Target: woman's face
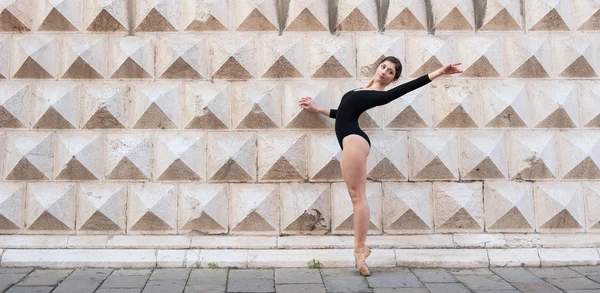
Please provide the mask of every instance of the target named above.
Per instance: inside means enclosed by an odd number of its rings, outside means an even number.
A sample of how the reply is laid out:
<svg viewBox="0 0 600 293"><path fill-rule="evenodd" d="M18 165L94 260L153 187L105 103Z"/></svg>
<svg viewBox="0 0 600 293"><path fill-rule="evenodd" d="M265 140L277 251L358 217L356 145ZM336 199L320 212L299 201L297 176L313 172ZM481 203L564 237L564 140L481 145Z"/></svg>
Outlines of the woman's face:
<svg viewBox="0 0 600 293"><path fill-rule="evenodd" d="M396 69L395 64L389 61L384 61L379 65L377 69L374 77L375 81L377 81L383 84L387 85L394 81L394 78L396 73Z"/></svg>

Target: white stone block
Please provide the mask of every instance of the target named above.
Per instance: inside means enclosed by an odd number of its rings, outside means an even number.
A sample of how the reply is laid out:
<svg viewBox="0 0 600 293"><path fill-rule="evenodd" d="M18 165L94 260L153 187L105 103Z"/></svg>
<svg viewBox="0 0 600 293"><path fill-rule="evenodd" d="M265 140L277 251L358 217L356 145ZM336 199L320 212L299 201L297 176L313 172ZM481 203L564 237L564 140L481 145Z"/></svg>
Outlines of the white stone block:
<svg viewBox="0 0 600 293"><path fill-rule="evenodd" d="M488 81L480 83L481 93L486 93L485 101L482 105L483 126L491 128L529 128L531 123L530 104L526 86L526 82L512 81Z"/></svg>
<svg viewBox="0 0 600 293"><path fill-rule="evenodd" d="M280 189L278 184L259 184L241 183L239 184L230 184L229 195L229 225L231 234L270 235L279 235L280 227L279 215L278 211L279 207L279 199Z"/></svg>
<svg viewBox="0 0 600 293"><path fill-rule="evenodd" d="M129 187L127 209L127 232L132 234L136 233L159 234L173 234L177 232L177 185L153 183L147 184L130 184Z"/></svg>
<svg viewBox="0 0 600 293"><path fill-rule="evenodd" d="M52 177L52 154L53 136L51 132L6 132L4 137L5 145L5 156L3 160L4 180L50 180Z"/></svg>
<svg viewBox="0 0 600 293"><path fill-rule="evenodd" d="M600 9L600 3L594 0L583 0L572 6L573 11L572 13L573 29L580 31L595 30L599 30L598 21L598 12Z"/></svg>
<svg viewBox="0 0 600 293"><path fill-rule="evenodd" d="M112 233L124 233L126 225L126 216L127 186L123 184L99 183L83 183L79 185L77 204L77 231L81 233L105 234Z"/></svg>
<svg viewBox="0 0 600 293"><path fill-rule="evenodd" d="M209 267L209 264L216 264L220 267L241 268L247 268L248 264L248 254L249 250L200 250L199 263L201 267L205 268Z"/></svg>
<svg viewBox="0 0 600 293"><path fill-rule="evenodd" d="M108 267L125 269L126 268L154 268L156 265L156 251L145 249L124 249L120 250L112 249L105 250L99 249L93 249L89 250L83 249L27 249L25 250L15 249L13 250L7 250L2 256L2 266L7 267L25 267L66 268L93 267Z"/></svg>
<svg viewBox="0 0 600 293"><path fill-rule="evenodd" d="M208 36L196 35L179 35L175 36L166 36L161 38L158 43L157 62L157 76L164 79L206 79L209 75L209 67L210 61L208 47Z"/></svg>
<svg viewBox="0 0 600 293"><path fill-rule="evenodd" d="M583 182L583 188L585 203L586 226L588 232L600 232L600 183L594 182Z"/></svg>
<svg viewBox="0 0 600 293"><path fill-rule="evenodd" d="M408 141L407 132L393 131L373 131L367 133L372 143L369 155L367 158L367 179L386 181L394 180L395 181L404 181L408 180L409 171L408 160Z"/></svg>
<svg viewBox="0 0 600 293"><path fill-rule="evenodd" d="M388 14L384 25L385 31L402 30L412 30L423 31L427 29L427 13L425 5L417 1L407 0L390 0L389 3Z"/></svg>
<svg viewBox="0 0 600 293"><path fill-rule="evenodd" d="M427 180L457 180L459 176L458 169L458 136L456 131L438 131L434 132L426 131L411 131L409 134L409 152L410 180L418 181Z"/></svg>
<svg viewBox="0 0 600 293"><path fill-rule="evenodd" d="M127 6L128 4L127 0L110 0L106 1L102 0L86 0L84 7L84 29L88 31L101 32L124 32L129 30L129 19Z"/></svg>
<svg viewBox="0 0 600 293"><path fill-rule="evenodd" d="M559 137L558 148L560 151L560 163L559 174L562 179L600 179L600 171L599 167L600 161L600 131L594 130L587 130L585 131L563 131L559 132Z"/></svg>
<svg viewBox="0 0 600 293"><path fill-rule="evenodd" d="M599 42L595 36L590 36L573 33L564 35L552 35L552 44L554 60L554 76L574 79L575 78L597 78L600 73L599 56Z"/></svg>
<svg viewBox="0 0 600 293"><path fill-rule="evenodd" d="M433 111L433 125L437 128L478 128L481 123L481 100L478 96L478 83L473 81L466 80L464 81L445 81L437 82L431 85L431 92L433 104L432 113Z"/></svg>
<svg viewBox="0 0 600 293"><path fill-rule="evenodd" d="M278 2L274 0L253 0L249 1L245 0L231 0L235 6L233 10L233 17L234 27L236 31L279 31L278 20Z"/></svg>
<svg viewBox="0 0 600 293"><path fill-rule="evenodd" d="M437 268L441 267L452 268L472 268L489 267L489 259L486 249L395 249L397 266L404 266L426 268Z"/></svg>
<svg viewBox="0 0 600 293"><path fill-rule="evenodd" d="M514 35L507 35L505 39L507 74L509 78L548 78L552 72L553 68L553 63L551 57L551 49L550 36L546 34L516 34Z"/></svg>
<svg viewBox="0 0 600 293"><path fill-rule="evenodd" d="M499 30L506 31L522 31L524 24L524 20L522 12L522 4L518 1L492 0L485 3L485 14L478 30L485 31L495 31Z"/></svg>
<svg viewBox="0 0 600 293"><path fill-rule="evenodd" d="M539 267L541 263L537 248L528 248L526 249L487 249L488 255L489 255L490 267L520 267L524 266L529 267Z"/></svg>
<svg viewBox="0 0 600 293"><path fill-rule="evenodd" d="M31 31L33 15L34 13L32 0L10 0L8 1L4 1L0 6L0 10L5 11L7 15L9 20L3 25L2 30L12 32L27 32Z"/></svg>
<svg viewBox="0 0 600 293"><path fill-rule="evenodd" d="M84 83L80 109L80 128L90 129L94 129L98 128L103 129L120 129L129 128L129 108L130 104L129 95L129 88L126 84L110 83Z"/></svg>
<svg viewBox="0 0 600 293"><path fill-rule="evenodd" d="M151 178L152 160L152 133L130 132L128 133L115 133L106 135L104 165L105 179L112 180L148 180Z"/></svg>
<svg viewBox="0 0 600 293"><path fill-rule="evenodd" d="M308 41L309 51L309 71L312 78L351 78L356 76L355 45L354 37L351 35L345 35L337 37L331 36L318 36L310 36Z"/></svg>
<svg viewBox="0 0 600 293"><path fill-rule="evenodd" d="M228 31L231 26L231 18L230 13L232 9L231 1L204 1L188 0L183 2L184 7L182 12L181 19L185 31Z"/></svg>
<svg viewBox="0 0 600 293"><path fill-rule="evenodd" d="M508 133L509 149L509 175L511 179L524 180L534 179L538 180L558 178L557 132L553 131L512 131Z"/></svg>
<svg viewBox="0 0 600 293"><path fill-rule="evenodd" d="M125 36L117 34L113 34L109 36L109 75L111 79L152 79L154 75L154 65L155 39L152 35L130 36Z"/></svg>
<svg viewBox="0 0 600 293"><path fill-rule="evenodd" d="M176 133L160 133L156 135L155 145L156 153L155 151L154 170L153 174L156 181L186 181L191 180L196 181L201 180L205 180L206 176L206 135L203 133L180 132Z"/></svg>
<svg viewBox="0 0 600 293"><path fill-rule="evenodd" d="M482 182L464 183L436 183L433 184L435 227L436 232L449 231L457 231L482 232L484 227Z"/></svg>
<svg viewBox="0 0 600 293"><path fill-rule="evenodd" d="M87 132L78 132L59 132L56 134L54 166L54 176L55 180L102 180L102 164L103 138L101 133Z"/></svg>
<svg viewBox="0 0 600 293"><path fill-rule="evenodd" d="M485 233L479 234L471 233L459 234L457 233L452 235L454 241L455 247L460 248L505 248L506 244L504 235L499 233Z"/></svg>
<svg viewBox="0 0 600 293"><path fill-rule="evenodd" d="M251 34L240 34L228 35L215 35L210 38L210 50L211 70L212 78L217 79L240 80L247 80L256 77L258 69L256 62L258 56L256 42L257 35Z"/></svg>
<svg viewBox="0 0 600 293"><path fill-rule="evenodd" d="M580 118L581 126L587 128L600 128L600 103L597 103L598 99L600 99L600 86L597 82L591 81L581 81L579 84L579 102Z"/></svg>
<svg viewBox="0 0 600 293"><path fill-rule="evenodd" d="M45 35L41 34L31 35L26 34L22 35L17 35L13 36L13 42L11 66L12 79L56 79L58 72L58 50L59 40L57 35Z"/></svg>
<svg viewBox="0 0 600 293"><path fill-rule="evenodd" d="M191 240L190 236L178 235L115 235L108 238L107 247L112 249L116 249L120 248L124 249L134 247L144 249L186 249L190 248L190 242Z"/></svg>
<svg viewBox="0 0 600 293"><path fill-rule="evenodd" d="M227 186L224 184L208 184L195 183L191 184L184 184L180 185L179 194L178 217L179 233L194 232L200 232L212 234L228 233L228 203Z"/></svg>
<svg viewBox="0 0 600 293"><path fill-rule="evenodd" d="M529 12L526 15L527 30L532 31L570 31L572 24L571 18L572 2L564 0L542 0L540 1L534 1L526 2L524 9Z"/></svg>
<svg viewBox="0 0 600 293"><path fill-rule="evenodd" d="M306 111L299 106L299 100L304 97L310 97L314 100L317 107L331 109L336 107L333 102L333 97L331 93L331 87L329 83L316 81L306 81L298 82L290 81L284 83L284 93L282 101L282 127L294 129L325 129L332 128L335 120L320 114Z"/></svg>
<svg viewBox="0 0 600 293"><path fill-rule="evenodd" d="M484 204L486 231L491 232L533 232L536 226L535 221L533 194L533 184L524 182L486 181L484 189Z"/></svg>
<svg viewBox="0 0 600 293"><path fill-rule="evenodd" d="M308 167L308 176L311 181L342 181L343 179L341 172L340 161L341 151L339 143L336 138L335 134L328 132L311 132L309 136Z"/></svg>
<svg viewBox="0 0 600 293"><path fill-rule="evenodd" d="M433 8L433 15L434 19L433 28L437 30L464 31L472 31L475 25L474 20L474 5L472 1L464 0L432 0L431 5Z"/></svg>
<svg viewBox="0 0 600 293"><path fill-rule="evenodd" d="M136 31L145 32L175 32L182 29L181 19L182 9L181 0L171 1L173 0L143 0L139 1L136 1L135 12L135 21L133 25Z"/></svg>
<svg viewBox="0 0 600 293"><path fill-rule="evenodd" d="M202 235L204 236L192 236L191 248L210 249L268 249L277 248L278 238L274 236L248 236L238 235L216 236Z"/></svg>
<svg viewBox="0 0 600 293"><path fill-rule="evenodd" d="M577 234L569 233L561 234L555 233L550 234L539 234L541 246L545 248L595 248L600 246L600 234L588 233L575 233Z"/></svg>
<svg viewBox="0 0 600 293"><path fill-rule="evenodd" d="M307 179L307 135L303 133L279 132L258 134L257 142L258 154L258 177L259 181L302 181Z"/></svg>
<svg viewBox="0 0 600 293"><path fill-rule="evenodd" d="M62 56L59 76L63 79L106 79L107 71L108 36L104 35L96 35L91 34L87 35L79 35L63 36L61 55Z"/></svg>
<svg viewBox="0 0 600 293"><path fill-rule="evenodd" d="M577 128L579 124L579 115L578 111L579 105L577 89L577 84L573 82L559 82L555 81L549 82L545 81L543 82L529 83L529 92L531 100L532 114L532 126L536 128Z"/></svg>
<svg viewBox="0 0 600 293"><path fill-rule="evenodd" d="M256 135L248 132L238 132L224 133L209 133L207 139L207 178L209 181L244 182L252 182L256 180L257 175L256 158L257 154Z"/></svg>
<svg viewBox="0 0 600 293"><path fill-rule="evenodd" d="M336 30L341 31L378 31L378 11L377 2L365 0L342 0L337 2L337 13Z"/></svg>
<svg viewBox="0 0 600 293"><path fill-rule="evenodd" d="M33 87L32 93L31 122L33 128L40 129L75 129L78 121L78 115L79 99L81 86L77 83L57 82L40 83Z"/></svg>
<svg viewBox="0 0 600 293"><path fill-rule="evenodd" d="M539 182L534 184L534 194L536 218L537 226L535 231L542 232L585 232L584 207L583 189L581 183L577 182Z"/></svg>
<svg viewBox="0 0 600 293"><path fill-rule="evenodd" d="M332 233L337 234L354 234L354 214L353 205L345 183L332 183L331 190L331 204L332 208L331 215L332 219L331 220ZM380 183L367 182L365 190L366 194L366 199L369 206L369 213L370 220L368 226L368 234L382 234L382 188Z"/></svg>
<svg viewBox="0 0 600 293"><path fill-rule="evenodd" d="M107 244L109 235L69 235L68 238L67 248L74 249L98 249L107 248Z"/></svg>
<svg viewBox="0 0 600 293"><path fill-rule="evenodd" d="M77 185L74 183L27 183L26 213L26 225L28 233L47 234L68 234L74 232L75 226L75 217Z"/></svg>
<svg viewBox="0 0 600 293"><path fill-rule="evenodd" d="M34 25L38 31L80 31L82 24L82 1L78 0L64 0L60 1L44 0L36 1L36 5L34 5L35 11Z"/></svg>
<svg viewBox="0 0 600 293"><path fill-rule="evenodd" d="M292 78L301 78L308 75L305 57L306 56L305 49L306 37L303 35L289 33L284 36L272 35L268 34L262 35L259 39L259 52L261 52L259 60L259 76L263 78L283 78L287 79Z"/></svg>
<svg viewBox="0 0 600 293"><path fill-rule="evenodd" d="M213 82L195 82L186 84L186 93L184 97L183 127L186 129L203 129L207 130L228 129L231 124L231 90L228 83Z"/></svg>
<svg viewBox="0 0 600 293"><path fill-rule="evenodd" d="M597 265L600 261L600 256L597 248L539 248L538 251L541 261L541 267L566 266L593 265Z"/></svg>
<svg viewBox="0 0 600 293"><path fill-rule="evenodd" d="M160 250L160 249L156 251L157 264L155 265L160 268L160 267L167 268L180 268L186 266L186 254L187 250Z"/></svg>
<svg viewBox="0 0 600 293"><path fill-rule="evenodd" d="M383 214L383 224L384 232L393 234L412 233L431 233L433 230L433 207L432 188L431 183L404 183L390 182L383 184L384 195Z"/></svg>
<svg viewBox="0 0 600 293"><path fill-rule="evenodd" d="M407 76L415 78L429 73L438 69L444 65L453 62L453 38L449 35L422 35L416 34L407 36L406 43L411 45L406 48Z"/></svg>
<svg viewBox="0 0 600 293"><path fill-rule="evenodd" d="M330 205L330 194L331 192L329 184L286 183L288 184L281 184L280 201L281 229L282 234L326 234L330 229L331 216Z"/></svg>
<svg viewBox="0 0 600 293"><path fill-rule="evenodd" d="M3 235L0 238L0 247L7 249L30 249L43 248L52 249L63 248L67 248L67 246L69 235Z"/></svg>
<svg viewBox="0 0 600 293"><path fill-rule="evenodd" d="M195 268L199 266L199 264L200 250L185 250L185 258L184 267L193 268Z"/></svg>
<svg viewBox="0 0 600 293"><path fill-rule="evenodd" d="M505 131L500 131L486 130L484 131L463 131L459 133L460 147L460 174L463 179L508 179L508 147L505 138Z"/></svg>
<svg viewBox="0 0 600 293"><path fill-rule="evenodd" d="M383 121L382 126L386 128L399 128L403 129L420 128L428 128L432 125L431 104L430 96L431 86L424 86L408 93L394 100L383 107ZM396 83L401 84L407 82L406 80L400 80Z"/></svg>
<svg viewBox="0 0 600 293"><path fill-rule="evenodd" d="M264 129L279 128L281 125L281 97L283 93L283 87L281 83L273 82L247 82L245 83L235 83L232 87L232 126L238 129Z"/></svg>
<svg viewBox="0 0 600 293"><path fill-rule="evenodd" d="M181 84L177 82L153 82L151 83L137 83L132 88L132 95L131 114L132 127L138 129L179 129L181 122L181 99L182 93Z"/></svg>
<svg viewBox="0 0 600 293"><path fill-rule="evenodd" d="M24 227L25 221L25 196L26 192L25 187L25 183L17 183L3 182L0 186L0 218L3 220L0 223L0 233L8 233L21 231Z"/></svg>
<svg viewBox="0 0 600 293"><path fill-rule="evenodd" d="M302 0L298 1L289 1L288 14L285 25L284 31L329 31L329 26L328 1L326 0L306 1Z"/></svg>
<svg viewBox="0 0 600 293"><path fill-rule="evenodd" d="M31 98L31 88L29 84L23 83L5 82L0 85L0 109L3 118L0 123L0 127L5 128L28 128L29 126Z"/></svg>
<svg viewBox="0 0 600 293"><path fill-rule="evenodd" d="M504 71L503 45L504 43L501 35L495 35L475 36L469 35L467 36L457 36L455 40L456 50L457 55L456 58L462 62L461 67L463 71L460 77L480 77L499 78L505 76ZM489 12L486 9L486 14Z"/></svg>

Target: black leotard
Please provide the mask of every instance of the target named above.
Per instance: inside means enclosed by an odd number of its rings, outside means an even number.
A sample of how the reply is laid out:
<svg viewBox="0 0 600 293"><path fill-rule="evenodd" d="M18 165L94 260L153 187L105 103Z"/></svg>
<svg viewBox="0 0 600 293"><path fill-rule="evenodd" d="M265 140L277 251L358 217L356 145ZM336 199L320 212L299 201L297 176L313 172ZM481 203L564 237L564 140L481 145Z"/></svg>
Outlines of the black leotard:
<svg viewBox="0 0 600 293"><path fill-rule="evenodd" d="M408 82L387 91L368 90L350 91L343 96L337 109L331 109L329 117L336 119L335 126L336 135L341 148L343 149L342 142L343 138L351 134L356 134L362 137L371 145L369 138L360 128L358 122L359 116L365 111L376 106L384 105L405 94L431 82L427 74Z"/></svg>

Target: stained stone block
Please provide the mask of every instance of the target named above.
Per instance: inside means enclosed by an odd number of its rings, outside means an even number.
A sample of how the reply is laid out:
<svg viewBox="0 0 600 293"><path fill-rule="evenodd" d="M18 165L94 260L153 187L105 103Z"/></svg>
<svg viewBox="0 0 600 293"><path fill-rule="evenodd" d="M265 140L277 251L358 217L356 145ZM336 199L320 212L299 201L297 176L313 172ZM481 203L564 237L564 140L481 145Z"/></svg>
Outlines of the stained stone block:
<svg viewBox="0 0 600 293"><path fill-rule="evenodd" d="M256 137L254 133L246 132L236 132L234 133L209 133L207 139L207 179L211 181L250 182L256 181L257 173L256 158L257 154Z"/></svg>
<svg viewBox="0 0 600 293"><path fill-rule="evenodd" d="M317 113L311 113L299 107L298 102L299 99L307 96L313 98L317 107L326 108L334 108L332 100L331 89L330 83L311 81L303 81L301 82L288 82L284 83L284 92L282 112L282 123L285 128L298 129L325 129L333 127L334 120Z"/></svg>
<svg viewBox="0 0 600 293"><path fill-rule="evenodd" d="M9 233L21 231L24 227L25 211L25 183L13 183L5 182L0 185L0 233Z"/></svg>
<svg viewBox="0 0 600 293"><path fill-rule="evenodd" d="M486 35L484 36L458 36L455 43L456 47L457 59L461 60L462 64L463 72L460 76L467 77L500 77L504 76L503 42L501 36L497 35Z"/></svg>
<svg viewBox="0 0 600 293"><path fill-rule="evenodd" d="M14 83L6 82L0 84L0 128L28 128L29 124L30 111L30 88L29 84L23 83Z"/></svg>
<svg viewBox="0 0 600 293"><path fill-rule="evenodd" d="M590 81L582 81L579 85L579 98L580 120L582 127L589 128L600 128L600 103L596 102L600 99L600 85L598 82Z"/></svg>
<svg viewBox="0 0 600 293"><path fill-rule="evenodd" d="M408 93L396 99L383 107L383 127L388 128L398 128L402 129L419 128L429 128L431 124L431 105L430 96L431 86L425 86ZM401 84L407 82L406 80L399 80L396 84Z"/></svg>
<svg viewBox="0 0 600 293"><path fill-rule="evenodd" d="M474 11L473 2L468 0L432 0L431 5L433 9L433 15L434 19L433 28L437 30L464 31L470 31L474 29Z"/></svg>
<svg viewBox="0 0 600 293"><path fill-rule="evenodd" d="M82 26L82 0L38 0L34 6L36 12L35 15L34 21L38 31L69 31L73 32L80 31Z"/></svg>
<svg viewBox="0 0 600 293"><path fill-rule="evenodd" d="M505 139L505 133L502 131L466 131L460 132L460 169L461 179L508 179L508 148Z"/></svg>
<svg viewBox="0 0 600 293"><path fill-rule="evenodd" d="M541 0L539 1L527 1L524 8L527 12L526 15L527 31L569 31L571 24L571 12L572 0Z"/></svg>
<svg viewBox="0 0 600 293"><path fill-rule="evenodd" d="M197 232L213 234L220 234L228 232L228 193L227 185L220 184L193 183L195 184L184 184L180 185L179 193L178 218L179 232L184 233Z"/></svg>
<svg viewBox="0 0 600 293"><path fill-rule="evenodd" d="M81 118L80 123L80 128L89 129L121 129L129 127L129 88L127 85L114 83L84 83L80 109Z"/></svg>
<svg viewBox="0 0 600 293"><path fill-rule="evenodd" d="M181 18L182 0L141 0L136 1L135 18L134 26L136 31L143 32L175 32L181 29L180 18Z"/></svg>
<svg viewBox="0 0 600 293"><path fill-rule="evenodd" d="M355 77L356 71L355 50L355 43L352 35L344 35L336 37L330 36L311 36L309 39L309 70L312 78L350 78Z"/></svg>
<svg viewBox="0 0 600 293"><path fill-rule="evenodd" d="M531 118L530 111L530 104L527 92L526 83L514 81L492 81L490 82L481 82L481 93L485 93L485 101L482 105L482 109L483 123L484 127L495 128L529 128Z"/></svg>
<svg viewBox="0 0 600 293"><path fill-rule="evenodd" d="M514 131L509 133L508 137L509 143L509 152L510 156L509 163L509 174L513 180L529 180L552 179L557 178L558 174L557 137L555 131Z"/></svg>
<svg viewBox="0 0 600 293"><path fill-rule="evenodd" d="M13 41L11 68L12 77L15 79L56 79L58 71L58 47L59 41L57 35L47 35L39 34L31 35L15 35L12 37Z"/></svg>
<svg viewBox="0 0 600 293"><path fill-rule="evenodd" d="M583 0L581 1L577 1L577 5L573 5L573 26L576 30L583 31L594 31L600 30L600 3L596 0Z"/></svg>
<svg viewBox="0 0 600 293"><path fill-rule="evenodd" d="M536 220L537 225L536 232L585 232L583 188L581 183L577 182L536 182L534 185L534 193Z"/></svg>
<svg viewBox="0 0 600 293"><path fill-rule="evenodd" d="M154 180L161 181L186 181L190 180L195 181L206 179L206 135L202 133L193 133L185 132L183 133L160 133L156 135L155 148L154 173L153 171Z"/></svg>
<svg viewBox="0 0 600 293"><path fill-rule="evenodd" d="M184 96L184 109L183 124L185 129L227 129L230 127L231 95L230 85L228 83L210 82L203 83L195 82L186 84L186 92Z"/></svg>
<svg viewBox="0 0 600 293"><path fill-rule="evenodd" d="M435 226L436 232L482 232L484 227L482 182L464 183L437 183L433 183Z"/></svg>
<svg viewBox="0 0 600 293"><path fill-rule="evenodd" d="M551 47L550 36L546 34L515 34L513 35L508 35L503 39L505 40L507 73L509 78L549 78L552 71Z"/></svg>
<svg viewBox="0 0 600 293"><path fill-rule="evenodd" d="M260 82L256 83L235 83L232 87L232 125L237 129L260 129L279 128L281 124L281 97L283 94L283 84L275 82Z"/></svg>
<svg viewBox="0 0 600 293"><path fill-rule="evenodd" d="M154 39L151 35L129 36L114 34L109 36L109 76L113 79L151 79L154 75Z"/></svg>
<svg viewBox="0 0 600 293"><path fill-rule="evenodd" d="M484 189L484 205L486 229L487 232L533 232L536 226L535 221L533 194L533 184L528 182L500 181L486 181Z"/></svg>
<svg viewBox="0 0 600 293"><path fill-rule="evenodd" d="M409 133L409 150L410 180L455 180L459 178L458 163L458 142L457 133L453 131L438 131L434 132L426 131L413 131Z"/></svg>
<svg viewBox="0 0 600 293"><path fill-rule="evenodd" d="M410 30L423 31L427 29L427 12L424 3L420 1L410 0L390 0L387 17L384 26L385 31L400 30Z"/></svg>
<svg viewBox="0 0 600 293"><path fill-rule="evenodd" d="M66 83L51 82L47 83L36 84L32 92L32 122L33 128L40 129L72 129L76 128L78 117L78 106L80 91L80 85L76 83Z"/></svg>
<svg viewBox="0 0 600 293"><path fill-rule="evenodd" d="M182 96L181 84L176 82L165 82L161 83L154 82L150 83L138 83L132 86L132 96L131 115L132 127L138 129L178 129L180 124L181 112L181 94Z"/></svg>
<svg viewBox="0 0 600 293"><path fill-rule="evenodd" d="M181 15L183 23L183 27L185 31L228 31L230 27L230 13L231 9L230 0L220 1L203 0L199 1L195 0L184 0L183 4L184 6L183 15Z"/></svg>
<svg viewBox="0 0 600 293"><path fill-rule="evenodd" d="M536 128L577 128L579 124L579 105L577 89L577 84L573 82L546 81L528 84L528 92L530 97L532 110L532 125Z"/></svg>
<svg viewBox="0 0 600 293"><path fill-rule="evenodd" d="M242 34L228 35L223 34L210 37L210 51L211 69L212 79L246 80L251 79L257 76L257 59L256 36L252 34Z"/></svg>
<svg viewBox="0 0 600 293"><path fill-rule="evenodd" d="M453 62L453 43L450 35L416 35L407 35L406 43L411 45L406 47L406 65L408 76L416 78L429 73L438 69L444 65Z"/></svg>
<svg viewBox="0 0 600 293"><path fill-rule="evenodd" d="M319 184L293 183L281 184L280 202L281 226L281 234L308 234L315 235L327 233L330 229L331 216L330 203L330 196L331 192L330 185L325 183Z"/></svg>
<svg viewBox="0 0 600 293"><path fill-rule="evenodd" d="M279 214L278 210L280 189L278 184L230 184L229 203L229 226L230 234L279 235Z"/></svg>
<svg viewBox="0 0 600 293"><path fill-rule="evenodd" d="M0 3L0 31L15 32L29 32L32 26L33 8L32 0L7 0Z"/></svg>
<svg viewBox="0 0 600 293"><path fill-rule="evenodd" d="M600 183L596 182L584 182L583 185L583 191L585 202L585 208L586 222L587 232L600 232Z"/></svg>
<svg viewBox="0 0 600 293"><path fill-rule="evenodd" d="M396 234L429 233L433 232L433 210L432 187L431 183L404 183L391 182L387 183L383 183L384 196L383 213L383 228L385 233L392 234Z"/></svg>
<svg viewBox="0 0 600 293"><path fill-rule="evenodd" d="M85 0L84 11L84 27L86 31L101 32L125 32L129 30L128 1L126 0Z"/></svg>
<svg viewBox="0 0 600 293"><path fill-rule="evenodd" d="M55 180L71 180L75 181L86 180L102 180L102 163L103 141L102 134L98 132L58 132L56 137L54 174Z"/></svg>
<svg viewBox="0 0 600 293"><path fill-rule="evenodd" d="M165 79L204 79L209 76L208 72L209 68L209 60L208 41L206 36L190 35L180 35L178 36L168 36L160 39L158 48L157 65L158 77Z"/></svg>
<svg viewBox="0 0 600 293"><path fill-rule="evenodd" d="M303 133L287 132L277 132L275 133L259 133L257 138L258 156L258 181L304 181L307 177L307 135Z"/></svg>
<svg viewBox="0 0 600 293"><path fill-rule="evenodd" d="M560 168L560 177L563 179L600 179L600 171L599 167L600 157L600 131L588 130L586 131L569 131L559 132Z"/></svg>
<svg viewBox="0 0 600 293"><path fill-rule="evenodd" d="M384 35L380 34L362 34L357 36L361 41L357 43L357 55L358 77L367 78L372 78L376 71L379 62L388 56L395 56L400 59L402 64L405 64L404 59L405 54L404 50L405 46L405 40L404 35L400 34L395 35L389 34ZM406 72L402 71L401 76L406 76Z"/></svg>
<svg viewBox="0 0 600 293"><path fill-rule="evenodd" d="M307 71L305 59L305 42L306 37L302 35L288 33L284 37L275 35L264 35L259 38L259 49L261 53L260 60L259 75L263 78L301 78L307 75Z"/></svg>
<svg viewBox="0 0 600 293"><path fill-rule="evenodd" d="M341 31L378 31L378 11L377 2L366 0L342 0L337 2L337 13L336 30Z"/></svg>
<svg viewBox="0 0 600 293"><path fill-rule="evenodd" d="M480 24L477 24L478 30L487 31L520 31L523 29L524 21L522 11L521 1L509 0L492 0L490 1L486 1L485 6L485 14Z"/></svg>
<svg viewBox="0 0 600 293"><path fill-rule="evenodd" d="M308 174L310 181L339 181L343 180L340 164L341 149L334 133L328 132L314 132L309 135L308 168Z"/></svg>
<svg viewBox="0 0 600 293"><path fill-rule="evenodd" d="M367 133L372 143L369 155L367 158L367 178L379 181L387 181L391 180L398 181L404 181L408 180L408 143L407 132L385 131L386 132L376 131Z"/></svg>
<svg viewBox="0 0 600 293"><path fill-rule="evenodd" d="M126 216L127 186L123 184L99 183L83 183L79 185L77 204L77 229L78 233L100 234L120 234L125 232Z"/></svg>
<svg viewBox="0 0 600 293"><path fill-rule="evenodd" d="M285 31L328 31L329 27L328 0L291 0L289 3L288 13L285 25Z"/></svg>
<svg viewBox="0 0 600 293"><path fill-rule="evenodd" d="M103 35L74 35L63 37L61 68L60 75L62 79L105 79L107 67L106 61L108 37Z"/></svg>
<svg viewBox="0 0 600 293"><path fill-rule="evenodd" d="M151 178L152 138L152 133L117 133L106 135L104 167L105 179L112 180L148 180Z"/></svg>
<svg viewBox="0 0 600 293"><path fill-rule="evenodd" d="M278 2L274 0L230 0L234 2L233 15L234 26L236 31L279 31L278 20Z"/></svg>
<svg viewBox="0 0 600 293"><path fill-rule="evenodd" d="M331 211L331 221L332 233L337 234L353 234L354 232L353 205L345 183L331 183L331 206L333 207ZM368 234L382 234L382 188L380 183L367 182L366 187L366 197L369 207L370 219L368 227Z"/></svg>
<svg viewBox="0 0 600 293"><path fill-rule="evenodd" d="M10 35L0 35L0 80L7 79L10 77L9 72L10 51L12 42ZM1 12L0 15L0 26L2 21L1 16Z"/></svg>
<svg viewBox="0 0 600 293"><path fill-rule="evenodd" d="M552 40L552 47L554 51L555 76L569 78L596 78L600 72L599 57L599 44L597 36L592 36L576 34L569 34L565 35L553 35Z"/></svg>
<svg viewBox="0 0 600 293"><path fill-rule="evenodd" d="M481 100L478 96L477 85L475 82L464 80L466 81L447 81L437 82L431 85L431 92L433 104L433 123L436 128L479 128L481 113Z"/></svg>
<svg viewBox="0 0 600 293"><path fill-rule="evenodd" d="M27 132L6 132L5 139L5 150L6 154L3 161L4 167L4 180L50 180L52 177L52 164L53 136L51 132L37 132L29 131Z"/></svg>
<svg viewBox="0 0 600 293"><path fill-rule="evenodd" d="M164 184L160 183L150 183L148 184L131 184L128 186L127 219L127 233L160 234L173 234L177 232L177 185Z"/></svg>
<svg viewBox="0 0 600 293"><path fill-rule="evenodd" d="M333 99L333 104L332 108L337 108L341 101L343 97L347 92L360 88L365 87L369 82L369 80L360 80L356 81L350 80L339 80L331 83L331 95ZM384 107L374 107L364 112L360 115L358 120L360 128L364 130L373 129L381 129L381 121L383 109Z"/></svg>
<svg viewBox="0 0 600 293"><path fill-rule="evenodd" d="M27 233L46 234L68 234L74 232L75 224L75 209L77 186L75 183L51 183L30 183L27 185L26 220Z"/></svg>

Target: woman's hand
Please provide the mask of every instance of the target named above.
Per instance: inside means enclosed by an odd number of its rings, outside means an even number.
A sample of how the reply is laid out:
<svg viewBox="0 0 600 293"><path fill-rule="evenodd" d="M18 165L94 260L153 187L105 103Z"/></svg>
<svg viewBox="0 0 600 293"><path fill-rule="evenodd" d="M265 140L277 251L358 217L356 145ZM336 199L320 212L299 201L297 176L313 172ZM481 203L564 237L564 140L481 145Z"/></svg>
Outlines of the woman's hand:
<svg viewBox="0 0 600 293"><path fill-rule="evenodd" d="M304 109L310 112L318 112L318 109L315 104L314 100L310 97L302 97L299 101L299 105Z"/></svg>
<svg viewBox="0 0 600 293"><path fill-rule="evenodd" d="M463 63L458 62L460 63L452 63L444 66L435 71L431 72L429 75L430 80L433 80L439 77L439 76L447 74L448 75L459 73L460 73L464 72L460 70L457 67Z"/></svg>

